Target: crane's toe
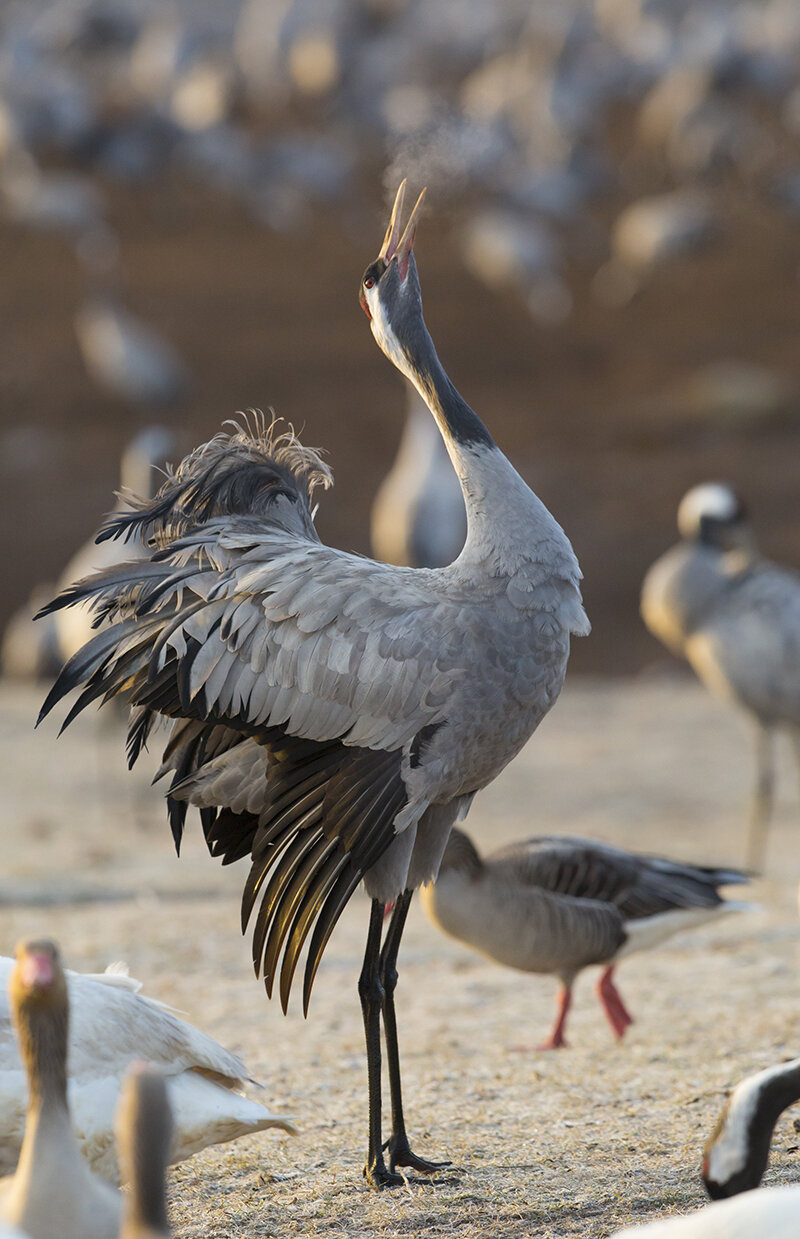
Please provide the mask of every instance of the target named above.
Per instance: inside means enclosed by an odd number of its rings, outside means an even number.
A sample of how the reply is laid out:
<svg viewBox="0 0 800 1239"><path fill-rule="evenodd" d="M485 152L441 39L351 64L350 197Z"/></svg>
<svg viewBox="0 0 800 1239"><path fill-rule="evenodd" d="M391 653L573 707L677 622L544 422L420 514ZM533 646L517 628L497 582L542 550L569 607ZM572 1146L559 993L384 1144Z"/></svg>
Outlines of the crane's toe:
<svg viewBox="0 0 800 1239"><path fill-rule="evenodd" d="M396 1167L406 1167L417 1171L421 1173L430 1174L449 1167L453 1164L448 1160L440 1162L433 1162L420 1158L411 1151L406 1135L398 1136L393 1135L384 1143L383 1148L389 1153L389 1170L394 1171Z"/></svg>
<svg viewBox="0 0 800 1239"><path fill-rule="evenodd" d="M373 1159L367 1162L362 1171L368 1185L372 1190L381 1191L387 1188L404 1185L405 1181L403 1176L387 1168L382 1157L378 1159Z"/></svg>

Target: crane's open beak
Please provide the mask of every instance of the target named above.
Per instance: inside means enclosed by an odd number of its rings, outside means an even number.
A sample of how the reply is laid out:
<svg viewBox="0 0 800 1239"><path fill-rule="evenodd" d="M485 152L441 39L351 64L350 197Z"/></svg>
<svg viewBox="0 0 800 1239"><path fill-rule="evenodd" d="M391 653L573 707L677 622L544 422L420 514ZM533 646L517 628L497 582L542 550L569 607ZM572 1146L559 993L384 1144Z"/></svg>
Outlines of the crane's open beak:
<svg viewBox="0 0 800 1239"><path fill-rule="evenodd" d="M417 225L426 191L422 190L408 218L404 232L400 233L402 210L407 182L404 178L398 189L384 241L379 255L388 264L392 259L396 259L402 280L406 278Z"/></svg>

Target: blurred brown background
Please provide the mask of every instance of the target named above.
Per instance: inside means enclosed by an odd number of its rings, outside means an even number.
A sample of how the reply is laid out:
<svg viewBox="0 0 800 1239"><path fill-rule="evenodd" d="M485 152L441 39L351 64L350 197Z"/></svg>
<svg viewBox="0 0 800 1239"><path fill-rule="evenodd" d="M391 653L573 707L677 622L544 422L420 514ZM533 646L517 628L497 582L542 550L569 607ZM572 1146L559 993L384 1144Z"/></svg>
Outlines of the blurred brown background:
<svg viewBox="0 0 800 1239"><path fill-rule="evenodd" d="M136 430L156 421L174 428L184 449L208 437L239 408L271 407L328 452L337 483L319 511L320 535L338 545L367 553L369 504L393 457L404 415L403 386L376 347L357 304L357 279L380 245L390 193L402 172L429 183L429 205L416 245L428 323L446 368L508 455L565 527L581 560L593 636L573 647L572 671L628 673L665 659L638 619L638 588L646 567L674 538L674 512L684 489L705 478L730 479L748 501L766 553L800 567L800 349L800 93L800 21L793 41L792 6L763 4L760 25L743 23L744 6L572 5L562 6L556 33L512 3L495 6L492 29L452 36L444 11L456 8L465 23L473 6L388 3L232 5L224 16L194 4L169 10L175 46L147 90L146 39L165 55L164 8L119 2L61 5L9 5L2 16L0 73L0 502L6 539L0 622L23 602L36 582L54 578L112 504L122 448ZM161 407L112 394L93 380L79 352L73 318L92 285L111 268L123 304L175 347L189 378L184 392ZM274 37L257 62L271 86L253 81L241 52L243 12L259 11ZM43 211L36 194L63 178L98 196L85 212ZM53 65L84 101L85 120L64 122L55 103L37 94L37 73L52 86ZM467 142L459 168L428 156L454 119L486 143L478 159ZM632 205L664 194L668 210L699 209L701 218L676 223L621 222ZM650 58L627 44L656 22L666 43ZM726 28L702 39L690 24L714 12ZM542 106L560 138L542 152ZM562 99L590 84L576 121ZM550 82L544 105L519 84ZM568 172L575 192L546 194ZM443 28L430 54L431 24L441 9ZM113 258L94 261L97 232ZM303 151L318 159L315 175L301 170ZM395 117L423 116L412 134Z"/></svg>

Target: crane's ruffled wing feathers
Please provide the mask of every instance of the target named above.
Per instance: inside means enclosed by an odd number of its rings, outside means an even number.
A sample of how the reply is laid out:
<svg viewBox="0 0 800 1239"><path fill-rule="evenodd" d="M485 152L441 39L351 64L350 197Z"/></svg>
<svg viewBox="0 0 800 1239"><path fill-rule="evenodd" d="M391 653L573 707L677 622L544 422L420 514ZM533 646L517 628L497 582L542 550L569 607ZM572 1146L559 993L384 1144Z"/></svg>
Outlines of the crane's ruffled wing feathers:
<svg viewBox="0 0 800 1239"><path fill-rule="evenodd" d="M221 432L189 454L163 484L154 500L143 499L128 493L125 497L132 511L114 513L103 525L97 541L122 537L126 539L136 532L147 533L156 545L166 546L198 526L221 516L247 516L266 519L290 533L319 541L313 524L312 495L317 485L326 488L332 484L332 473L316 450L303 445L290 427L283 433L278 433L279 419L268 420L254 409L240 421L228 423L234 427L231 433Z"/></svg>
<svg viewBox="0 0 800 1239"><path fill-rule="evenodd" d="M266 801L252 847L253 864L243 893L242 922L247 925L257 900L261 901L254 925L253 960L257 975L262 969L267 990L271 995L282 947L286 944L280 972L280 996L285 1011L296 964L310 930L315 928L307 959L304 992L305 1011L322 952L347 900L365 872L378 860L394 838L396 817L407 803L407 791L401 775L402 752L351 748L336 740L323 744L286 735L269 748L269 776Z"/></svg>
<svg viewBox="0 0 800 1239"><path fill-rule="evenodd" d="M489 858L494 866L511 863L518 878L553 893L614 904L626 919L638 919L681 908L714 907L723 902L718 886L744 883L749 879L741 871L690 865L661 858L632 854L612 846L567 836L534 838L498 851Z"/></svg>
<svg viewBox="0 0 800 1239"><path fill-rule="evenodd" d="M413 738L444 719L443 706L470 663L458 622L468 602L444 602L424 573L392 568L324 547L312 529L307 492L291 485L292 470L274 468L257 442L220 436L181 465L150 506L117 518L119 532L139 524L157 548L138 576L125 564L73 586L64 604L96 600L109 624L65 668L43 707L43 716L68 690L83 686L70 718L91 701L122 695L133 706L128 757L134 762L158 716L178 719L160 773L174 772L168 798L171 828L179 847L188 803L197 803L208 847L226 863L252 853L254 863L242 905L245 922L256 907L254 959L271 989L281 953L280 988L284 1006L301 949L311 934L304 990L305 1004L325 944L354 886L389 845L396 831L418 820L426 802L411 802L401 769L410 770Z"/></svg>

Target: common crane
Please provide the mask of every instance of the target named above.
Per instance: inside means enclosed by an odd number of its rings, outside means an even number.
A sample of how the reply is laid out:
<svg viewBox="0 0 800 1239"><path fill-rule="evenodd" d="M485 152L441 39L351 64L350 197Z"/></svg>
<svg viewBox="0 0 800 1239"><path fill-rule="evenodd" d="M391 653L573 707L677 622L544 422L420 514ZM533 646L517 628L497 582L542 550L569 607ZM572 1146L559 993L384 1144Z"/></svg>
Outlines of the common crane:
<svg viewBox="0 0 800 1239"><path fill-rule="evenodd" d="M325 945L344 907L363 878L372 903L363 968L359 980L368 1062L369 1132L366 1177L373 1189L404 1183L396 1168L437 1169L410 1151L403 1112L394 1001L397 954L414 887L435 876L452 825L522 747L558 697L565 676L571 634L589 632L580 596L578 563L564 531L507 460L445 373L424 322L413 244L423 194L400 233L405 184L400 185L380 254L362 276L359 297L378 345L421 394L440 429L463 490L469 528L463 552L451 566L428 570L388 566L323 546L312 523L311 492L331 479L318 453L255 419L191 452L150 503L110 518L104 538L148 529L153 549L150 562L113 568L77 583L51 605L58 607L89 599L110 624L67 664L43 707L42 716L73 686L86 685L68 718L99 697L122 695L134 706L127 745L133 762L158 715L176 720L161 771L173 773L169 796L172 831L179 845L189 803L198 806L210 851L225 862L251 857L241 908L244 927L254 917L253 959L270 995L276 982L285 1010L301 951L310 934L303 986L305 1010ZM387 1167L381 1133L381 1012L385 1023L392 1109ZM396 903L382 947L384 905Z"/></svg>
<svg viewBox="0 0 800 1239"><path fill-rule="evenodd" d="M644 578L640 610L647 628L676 655L685 657L710 692L745 709L757 723L757 776L753 798L747 864L757 872L763 866L768 825L773 805L774 783L773 734L776 728L790 728L800 754L800 576L759 556L745 506L729 485L707 482L689 490L680 503L677 522L682 541L655 562Z"/></svg>

